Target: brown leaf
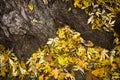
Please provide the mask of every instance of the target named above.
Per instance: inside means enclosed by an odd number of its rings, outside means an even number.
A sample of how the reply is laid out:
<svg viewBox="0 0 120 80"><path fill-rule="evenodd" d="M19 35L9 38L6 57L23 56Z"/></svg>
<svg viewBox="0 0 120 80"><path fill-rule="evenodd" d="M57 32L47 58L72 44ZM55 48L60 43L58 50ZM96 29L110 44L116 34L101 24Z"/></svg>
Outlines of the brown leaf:
<svg viewBox="0 0 120 80"><path fill-rule="evenodd" d="M54 61L52 60L52 56L50 54L46 54L48 55L45 55L44 59L46 60L44 61L50 62Z"/></svg>

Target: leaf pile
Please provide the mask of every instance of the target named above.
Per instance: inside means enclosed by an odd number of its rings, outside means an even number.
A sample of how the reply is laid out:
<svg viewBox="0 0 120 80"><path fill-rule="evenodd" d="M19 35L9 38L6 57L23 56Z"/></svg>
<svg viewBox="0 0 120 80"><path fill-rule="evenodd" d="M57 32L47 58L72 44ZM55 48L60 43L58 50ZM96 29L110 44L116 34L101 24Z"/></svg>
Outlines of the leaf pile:
<svg viewBox="0 0 120 80"><path fill-rule="evenodd" d="M86 41L79 35L81 34L71 29L67 26L64 27L60 28L59 28L57 32L57 36L54 38L50 38L45 46L44 46L40 48L34 53L32 55L27 61L28 62L20 61L19 61L15 55L9 50L5 50L5 49L1 44L0 47L0 67L1 73L0 71L0 76L5 77L11 78L17 76L22 79L24 79L24 77L28 76L33 79L44 80L51 80L49 79L56 80L54 79L61 80L75 80L75 71L79 71L84 74L87 72L92 74L100 79L107 80L111 80L120 79L120 44L118 43L113 50L110 51L95 45L90 41ZM67 67L71 67L70 69Z"/></svg>
<svg viewBox="0 0 120 80"><path fill-rule="evenodd" d="M112 19L116 17L116 14L120 13L120 0L74 0L74 5L75 9L77 7L81 9L84 9L86 13L90 16L88 20L88 24L91 23L92 25L92 29L100 29L102 28L107 31L112 31L110 30L114 31L112 27L114 26L115 21L116 20Z"/></svg>

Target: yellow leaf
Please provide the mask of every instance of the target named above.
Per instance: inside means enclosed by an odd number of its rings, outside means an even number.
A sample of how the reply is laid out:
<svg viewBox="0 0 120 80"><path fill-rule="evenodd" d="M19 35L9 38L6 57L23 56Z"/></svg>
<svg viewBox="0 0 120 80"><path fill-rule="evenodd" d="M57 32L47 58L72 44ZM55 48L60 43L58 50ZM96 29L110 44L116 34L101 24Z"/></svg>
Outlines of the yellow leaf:
<svg viewBox="0 0 120 80"><path fill-rule="evenodd" d="M83 1L83 3L86 8L90 5L89 4L88 1L84 0Z"/></svg>
<svg viewBox="0 0 120 80"><path fill-rule="evenodd" d="M55 79L58 79L58 76L60 72L60 69L59 71L56 67L53 71L52 69L52 73Z"/></svg>
<svg viewBox="0 0 120 80"><path fill-rule="evenodd" d="M109 58L108 53L107 55L108 50L104 49L101 51L101 56L100 60L104 60L105 58Z"/></svg>
<svg viewBox="0 0 120 80"><path fill-rule="evenodd" d="M111 12L115 12L115 9L112 7L107 7L109 11L110 10Z"/></svg>
<svg viewBox="0 0 120 80"><path fill-rule="evenodd" d="M119 43L119 38L118 37L114 39L113 43L117 44L117 46L120 42Z"/></svg>
<svg viewBox="0 0 120 80"><path fill-rule="evenodd" d="M12 67L14 63L13 60L9 58L9 63Z"/></svg>
<svg viewBox="0 0 120 80"><path fill-rule="evenodd" d="M87 41L83 44L88 47L92 47L94 45L91 41Z"/></svg>
<svg viewBox="0 0 120 80"><path fill-rule="evenodd" d="M93 23L94 19L94 16L93 15L91 16L90 17L88 20L87 24L92 23Z"/></svg>
<svg viewBox="0 0 120 80"><path fill-rule="evenodd" d="M73 35L72 39L76 41L77 41L81 40L80 37L80 33L75 32L77 33ZM81 41L81 42L82 42L83 41Z"/></svg>
<svg viewBox="0 0 120 80"><path fill-rule="evenodd" d="M99 62L101 62L101 66L102 64L104 66L109 64L110 63L109 60L106 59Z"/></svg>
<svg viewBox="0 0 120 80"><path fill-rule="evenodd" d="M43 68L44 71L43 71L46 75L46 73L50 73L52 70L50 64L48 64L50 63L46 64Z"/></svg>
<svg viewBox="0 0 120 80"><path fill-rule="evenodd" d="M4 76L5 78L6 74L7 70L8 71L6 67L5 66L1 68L0 76L1 74L3 78Z"/></svg>
<svg viewBox="0 0 120 80"><path fill-rule="evenodd" d="M117 65L113 63L111 63L112 68L118 67L117 66Z"/></svg>
<svg viewBox="0 0 120 80"><path fill-rule="evenodd" d="M65 48L67 45L66 41L62 40L61 43L62 43L62 47Z"/></svg>
<svg viewBox="0 0 120 80"><path fill-rule="evenodd" d="M35 66L38 70L41 66L41 64L40 63L36 63Z"/></svg>
<svg viewBox="0 0 120 80"><path fill-rule="evenodd" d="M114 60L118 65L120 68L120 57L115 58Z"/></svg>
<svg viewBox="0 0 120 80"><path fill-rule="evenodd" d="M78 61L76 57L68 57L68 61L71 63L74 63Z"/></svg>
<svg viewBox="0 0 120 80"><path fill-rule="evenodd" d="M50 76L45 76L45 79L43 80L49 80Z"/></svg>
<svg viewBox="0 0 120 80"><path fill-rule="evenodd" d="M94 70L92 72L93 75L98 76L100 74L100 70L98 69Z"/></svg>
<svg viewBox="0 0 120 80"><path fill-rule="evenodd" d="M60 56L56 59L58 59L58 63L62 65L65 65L67 62L67 57Z"/></svg>
<svg viewBox="0 0 120 80"><path fill-rule="evenodd" d="M4 60L4 55L0 55L0 64L2 64Z"/></svg>
<svg viewBox="0 0 120 80"><path fill-rule="evenodd" d="M21 63L20 63L22 68L26 68L26 66L24 62L25 61L21 61Z"/></svg>
<svg viewBox="0 0 120 80"><path fill-rule="evenodd" d="M78 64L81 68L84 64L84 63L81 59L78 63Z"/></svg>
<svg viewBox="0 0 120 80"><path fill-rule="evenodd" d="M82 46L81 45L76 53L78 56L81 56L86 53L86 49Z"/></svg>
<svg viewBox="0 0 120 80"><path fill-rule="evenodd" d="M70 6L68 9L68 12L72 11L71 10Z"/></svg>
<svg viewBox="0 0 120 80"><path fill-rule="evenodd" d="M12 69L12 75L14 76L18 76L18 71L16 66L15 65Z"/></svg>
<svg viewBox="0 0 120 80"><path fill-rule="evenodd" d="M29 11L30 9L32 11L34 8L35 7L31 4L28 4Z"/></svg>
<svg viewBox="0 0 120 80"><path fill-rule="evenodd" d="M83 6L80 4L80 0L75 0L74 5L75 9L76 7L81 8Z"/></svg>
<svg viewBox="0 0 120 80"><path fill-rule="evenodd" d="M65 76L65 74L64 73L60 73L58 77L58 80L64 80Z"/></svg>
<svg viewBox="0 0 120 80"><path fill-rule="evenodd" d="M118 35L114 30L114 37L118 37Z"/></svg>
<svg viewBox="0 0 120 80"><path fill-rule="evenodd" d="M95 70L94 71L93 69L92 74L98 77L103 77L107 76L107 72L106 68L100 68Z"/></svg>
<svg viewBox="0 0 120 80"><path fill-rule="evenodd" d="M113 80L118 80L120 79L120 73L119 72L115 72L111 75L113 75L112 78L113 76ZM116 78L117 79L115 79L115 78Z"/></svg>
<svg viewBox="0 0 120 80"><path fill-rule="evenodd" d="M75 80L74 76L72 74L68 73L67 72L65 77L68 78L70 78L70 80Z"/></svg>
<svg viewBox="0 0 120 80"><path fill-rule="evenodd" d="M44 80L43 77L43 75L40 75L39 78L39 80Z"/></svg>
<svg viewBox="0 0 120 80"><path fill-rule="evenodd" d="M33 23L37 23L38 21L38 20L34 18L32 21Z"/></svg>
<svg viewBox="0 0 120 80"><path fill-rule="evenodd" d="M33 53L32 56L34 59L37 58L37 54L35 53Z"/></svg>
<svg viewBox="0 0 120 80"><path fill-rule="evenodd" d="M60 27L57 32L57 33L60 39L61 38L65 38L65 34L64 36L65 33Z"/></svg>
<svg viewBox="0 0 120 80"><path fill-rule="evenodd" d="M98 46L95 46L94 49L98 52L104 51L102 50L104 49Z"/></svg>
<svg viewBox="0 0 120 80"><path fill-rule="evenodd" d="M19 67L20 71L22 75L23 75L27 73L26 69L25 69L20 66Z"/></svg>
<svg viewBox="0 0 120 80"><path fill-rule="evenodd" d="M98 26L100 24L99 20L96 19L95 22Z"/></svg>
<svg viewBox="0 0 120 80"><path fill-rule="evenodd" d="M9 58L7 54L4 54L4 62L7 62Z"/></svg>

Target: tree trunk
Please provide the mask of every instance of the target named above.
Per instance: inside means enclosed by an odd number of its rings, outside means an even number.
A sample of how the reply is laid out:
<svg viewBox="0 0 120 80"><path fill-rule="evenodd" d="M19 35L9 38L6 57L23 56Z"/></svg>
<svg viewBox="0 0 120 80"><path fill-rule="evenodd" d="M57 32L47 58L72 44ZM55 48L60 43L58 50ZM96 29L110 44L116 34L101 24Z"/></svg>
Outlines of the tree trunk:
<svg viewBox="0 0 120 80"><path fill-rule="evenodd" d="M112 42L113 42L114 37L112 32L101 31L97 30L93 30L92 31L90 23L88 26L87 21L87 20L89 16L85 14L85 13L83 10L77 9L73 7L73 0L68 0L70 1L64 0L0 0L0 43L4 44L4 45L13 49L17 57L22 60L25 60L31 56L32 52L34 52L39 47L42 45L44 45L48 39L48 38L52 38L56 36L55 35L57 29L59 25L68 25L73 29L74 29L82 34L80 35L86 40L91 40L94 44L98 45L107 49L111 49L113 46ZM32 4L34 7L34 9L32 10L28 9L28 4ZM71 8L71 10L69 13L68 8Z"/></svg>

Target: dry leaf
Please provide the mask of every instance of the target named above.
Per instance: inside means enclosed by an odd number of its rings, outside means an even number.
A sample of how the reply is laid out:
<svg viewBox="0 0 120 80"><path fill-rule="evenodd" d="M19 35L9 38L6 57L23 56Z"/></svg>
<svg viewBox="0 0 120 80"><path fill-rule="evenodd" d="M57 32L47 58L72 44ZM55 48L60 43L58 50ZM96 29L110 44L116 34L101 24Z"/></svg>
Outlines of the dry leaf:
<svg viewBox="0 0 120 80"><path fill-rule="evenodd" d="M31 4L28 4L29 11L30 9L32 11L34 8L35 7Z"/></svg>
<svg viewBox="0 0 120 80"><path fill-rule="evenodd" d="M60 69L59 71L56 67L53 71L52 69L52 73L55 79L58 79L58 76L60 72Z"/></svg>
<svg viewBox="0 0 120 80"><path fill-rule="evenodd" d="M43 0L43 2L46 6L48 4L48 0Z"/></svg>
<svg viewBox="0 0 120 80"><path fill-rule="evenodd" d="M54 61L52 60L52 56L50 54L46 54L48 55L45 55L44 60L50 62Z"/></svg>
<svg viewBox="0 0 120 80"><path fill-rule="evenodd" d="M39 78L39 80L44 80L43 75L40 75Z"/></svg>

